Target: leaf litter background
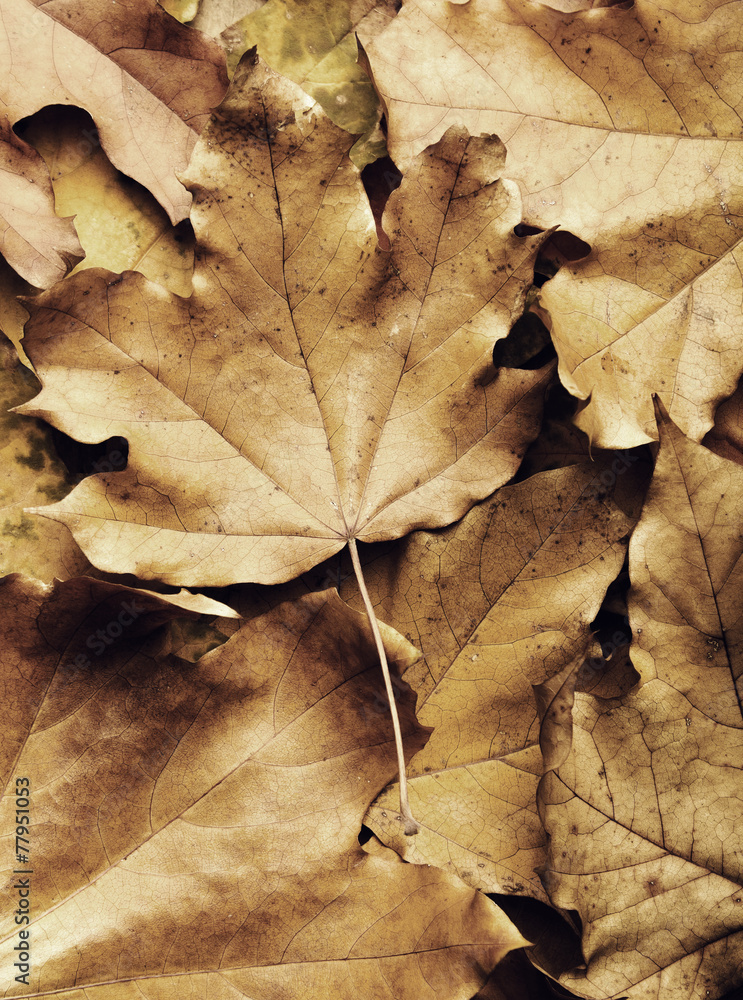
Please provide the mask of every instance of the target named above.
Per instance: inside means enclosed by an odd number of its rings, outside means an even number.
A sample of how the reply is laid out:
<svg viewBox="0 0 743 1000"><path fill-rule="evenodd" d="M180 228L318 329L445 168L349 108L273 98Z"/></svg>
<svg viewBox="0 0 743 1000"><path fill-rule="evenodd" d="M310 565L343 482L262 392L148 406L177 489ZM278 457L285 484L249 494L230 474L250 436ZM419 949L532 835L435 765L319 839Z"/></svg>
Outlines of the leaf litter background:
<svg viewBox="0 0 743 1000"><path fill-rule="evenodd" d="M741 984L741 931L740 400L739 180L735 151L743 102L739 11L723 4L556 9L526 2L374 6L208 3L168 6L192 27L180 26L153 2L121 3L116 24L98 5L12 3L3 8L4 46L13 70L5 87L2 310L5 397L3 566L4 586L5 784L25 773L35 782L32 990L6 980L6 994L442 997L722 997ZM344 546L349 530L363 540L367 578L398 680L418 837L404 838L399 823L388 707L345 554L279 587L242 582L285 580ZM243 50L256 42L261 55L320 100L335 126L299 91L258 66L272 141L261 145L242 74L214 124L207 123ZM560 387L549 363L493 368L489 358L526 306L547 323L558 355ZM388 147L404 177L382 220L372 218L343 127L361 167ZM96 658L86 640L116 618L125 599L142 609L133 626ZM391 163L365 176L373 205L397 182ZM336 502L310 525L291 513L307 502L316 467L315 497ZM4 796L3 863L13 869L11 795ZM380 104L356 63L354 30L365 45ZM204 587L221 603L195 601L156 581ZM280 482L272 516L256 476L268 469ZM246 537L248 496L261 495L256 537ZM226 552L215 556L214 533L231 526ZM150 526L183 542L153 547ZM5 968L17 938L7 916ZM54 520L23 512L54 503Z"/></svg>

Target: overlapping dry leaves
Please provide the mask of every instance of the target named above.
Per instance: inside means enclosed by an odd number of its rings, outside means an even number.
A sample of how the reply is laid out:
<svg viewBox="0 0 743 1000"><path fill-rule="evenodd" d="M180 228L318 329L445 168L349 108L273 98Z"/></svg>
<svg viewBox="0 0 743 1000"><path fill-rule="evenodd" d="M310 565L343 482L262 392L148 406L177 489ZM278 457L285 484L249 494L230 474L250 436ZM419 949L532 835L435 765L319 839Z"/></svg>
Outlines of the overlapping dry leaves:
<svg viewBox="0 0 743 1000"><path fill-rule="evenodd" d="M6 726L2 742L3 996L420 1000L529 1000L559 994L602 1000L718 1000L743 983L743 648L741 376L743 370L739 147L743 106L743 17L734 3L613 5L517 0L366 2L223 0L7 1L0 14L3 78L0 311L3 344L2 681ZM345 550L357 541L397 688L418 836L403 835L389 710L370 630ZM30 962L27 976L17 963L15 780L30 779ZM527 346L525 309L548 325L557 362Z"/></svg>

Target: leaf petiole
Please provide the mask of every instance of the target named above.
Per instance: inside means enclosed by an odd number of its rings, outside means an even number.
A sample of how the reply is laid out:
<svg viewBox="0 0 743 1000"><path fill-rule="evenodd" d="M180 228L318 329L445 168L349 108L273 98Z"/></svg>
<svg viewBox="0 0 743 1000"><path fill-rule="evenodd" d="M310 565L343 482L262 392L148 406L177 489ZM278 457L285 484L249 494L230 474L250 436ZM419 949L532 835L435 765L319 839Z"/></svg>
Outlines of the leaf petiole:
<svg viewBox="0 0 743 1000"><path fill-rule="evenodd" d="M398 762L400 797L400 812L405 824L404 832L408 837L419 833L420 827L411 812L408 799L406 768L403 750L402 736L388 664L376 616L365 583L359 558L355 538L350 538L348 544L356 577L375 641L384 678L392 718Z"/></svg>

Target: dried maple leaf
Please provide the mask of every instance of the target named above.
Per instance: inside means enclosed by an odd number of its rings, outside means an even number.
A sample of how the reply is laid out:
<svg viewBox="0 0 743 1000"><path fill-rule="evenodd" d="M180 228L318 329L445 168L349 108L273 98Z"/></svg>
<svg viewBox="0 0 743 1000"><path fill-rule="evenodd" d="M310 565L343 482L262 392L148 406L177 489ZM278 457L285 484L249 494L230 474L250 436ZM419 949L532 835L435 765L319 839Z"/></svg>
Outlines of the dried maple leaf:
<svg viewBox="0 0 743 1000"><path fill-rule="evenodd" d="M115 166L150 190L174 223L187 216L191 199L174 172L185 169L197 136L183 119L180 99L194 100L203 80L198 71L199 62L212 75L221 57L214 43L177 24L153 0L119 3L80 3L73 0L35 3L30 0L4 0L0 24L0 40L8 65L0 90L4 106L0 129L0 142L12 143L11 125L49 104L79 105L94 117L102 145ZM218 101L224 88L211 86L198 100ZM195 91L185 86L184 65L195 74ZM111 25L119 10L124 20L123 37ZM184 58L183 45L188 40L196 59ZM35 283L50 283L56 275L44 272ZM200 102L195 126L208 109ZM203 60L206 51L211 53L212 64ZM168 33L163 30L163 18L171 27ZM172 97L173 107L165 102Z"/></svg>
<svg viewBox="0 0 743 1000"><path fill-rule="evenodd" d="M444 532L418 532L406 539L394 553L367 564L365 572L378 615L412 640L425 653L426 661L409 668L404 677L419 695L418 721L433 728L429 741L408 765L412 808L422 828L414 842L401 835L394 788L386 790L367 815L364 822L407 860L436 864L484 891L521 894L548 900L534 871L545 861L545 836L536 808L536 789L543 767L537 743L538 721L532 688L586 652L591 636L589 629L608 586L620 570L633 520L616 505L616 495L629 495L641 485L637 466L622 464L613 474L610 460L538 474L525 482L504 487Z"/></svg>
<svg viewBox="0 0 743 1000"><path fill-rule="evenodd" d="M193 663L160 654L156 626L179 613L156 596L83 579L45 589L13 576L0 587L4 628L3 680L6 718L2 779L29 791L29 838L33 855L31 936L33 959L26 983L36 997L83 991L88 996L207 994L219 1000L240 996L279 1000L290 997L384 1000L465 1000L480 986L501 956L525 940L489 899L438 870L403 863L389 851L367 854L358 846L359 823L369 801L395 770L387 718L362 713L379 682L368 624L333 593L313 594L254 617L224 645ZM17 899L13 813L15 796L3 797L2 827L6 893ZM3 912L5 966L12 969L19 932L9 906ZM418 653L387 628L388 650L403 665ZM422 737L408 699L403 716L412 748ZM108 639L105 655L96 654L99 634Z"/></svg>
<svg viewBox="0 0 743 1000"><path fill-rule="evenodd" d="M592 245L588 258L564 267L542 290L542 303L549 313L563 381L573 394L588 402L577 422L601 447L631 447L652 439L656 434L651 393L658 393L684 431L698 441L709 428L716 403L733 391L741 369L739 330L743 294L738 167L743 95L740 50L742 5L716 0L701 6L693 0L668 5L650 0L638 0L628 10L617 7L566 14L526 0L472 0L464 4L441 4L433 0L406 0L402 11L368 50L372 67L389 112L391 153L401 164L453 123L498 134L508 149L508 174L521 185L527 222L545 227L561 225Z"/></svg>
<svg viewBox="0 0 743 1000"><path fill-rule="evenodd" d="M660 420L660 452L647 500L630 545L632 656L642 684L622 699L576 695L569 757L540 785L541 810L550 838L549 892L556 905L577 910L583 923L587 968L560 981L590 998L715 997L743 981L743 873L739 841L743 810L740 794L741 736L743 729L741 677L741 572L743 549L738 515L743 494L743 470L684 437L663 413Z"/></svg>
<svg viewBox="0 0 743 1000"><path fill-rule="evenodd" d="M227 85L227 77L223 50L220 45L200 32L177 23L156 0L116 0L115 4L101 0L28 0L58 25L80 37L142 85L195 131L200 132L206 124L213 109L223 98Z"/></svg>
<svg viewBox="0 0 743 1000"><path fill-rule="evenodd" d="M78 440L96 441L120 434L130 442L129 465L122 473L90 477L45 514L67 524L92 562L101 568L186 585L217 585L253 580L268 583L286 581L357 539L371 541L398 537L415 528L447 525L512 475L537 427L550 366L533 373L492 368L493 340L505 335L521 309L540 238L521 239L512 234L521 212L513 187L500 181L503 150L497 141L451 133L419 159L390 201L384 221L394 240L391 253L380 250L359 176L346 157L350 140L294 85L268 70L254 57L246 58L227 99L200 141L186 179L194 194L193 224L200 244L191 299L175 297L135 273L115 276L94 270L75 276L34 300L24 343L45 388L22 412L42 416Z"/></svg>
<svg viewBox="0 0 743 1000"><path fill-rule="evenodd" d="M112 271L136 270L178 295L189 295L192 289L193 251L191 234L185 230L186 224L175 228L150 193L115 169L98 142L95 126L89 115L76 108L53 108L42 111L24 124L23 137L39 151L49 169L57 211L63 216L75 216L75 227L85 252L85 258L76 266L75 271L96 267L104 267Z"/></svg>
<svg viewBox="0 0 743 1000"><path fill-rule="evenodd" d="M71 218L61 218L56 215L52 188L45 165L35 150L16 136L6 118L0 118L0 174L2 178L2 191L0 195L0 251L8 263L26 280L38 287L47 287L64 276L82 257L84 252L78 238Z"/></svg>

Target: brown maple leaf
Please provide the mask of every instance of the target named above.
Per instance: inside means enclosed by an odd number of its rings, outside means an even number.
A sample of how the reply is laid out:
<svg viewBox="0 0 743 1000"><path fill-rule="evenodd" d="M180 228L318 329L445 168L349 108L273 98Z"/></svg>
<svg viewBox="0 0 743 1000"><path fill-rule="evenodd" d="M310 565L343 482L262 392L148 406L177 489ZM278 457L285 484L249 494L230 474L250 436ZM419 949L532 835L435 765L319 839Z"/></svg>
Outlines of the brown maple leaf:
<svg viewBox="0 0 743 1000"><path fill-rule="evenodd" d="M393 239L392 252L381 251L359 176L346 157L350 140L294 85L268 70L252 56L246 58L229 95L199 143L186 179L195 196L192 218L200 246L191 299L180 298L132 273L116 276L93 270L66 281L33 301L24 345L44 385L41 395L20 410L47 419L78 440L95 441L122 434L131 444L126 471L91 477L44 514L66 523L92 562L103 569L183 584L218 585L251 580L272 583L289 579L356 539L370 541L401 536L414 528L446 525L513 474L528 443L536 434L549 367L536 372L492 369L492 342L506 333L521 310L541 237L523 239L512 235L521 213L514 187L500 180L504 154L499 141L452 132L419 159L389 203L384 222Z"/></svg>
<svg viewBox="0 0 743 1000"><path fill-rule="evenodd" d="M90 112L97 126L91 132L92 141L102 144L114 165L149 188L174 222L187 217L191 199L174 172L185 169L199 131L213 106L223 97L226 81L223 52L215 42L178 24L153 0L81 3L74 0L5 0L0 18L0 42L7 60L0 89L4 112L0 120L0 156L5 174L0 209L3 254L20 274L36 286L45 287L57 280L83 255L71 219L57 219L46 170L34 151L13 133L12 126L47 105L77 105Z"/></svg>
<svg viewBox="0 0 743 1000"><path fill-rule="evenodd" d="M119 277L92 271L33 301L25 346L44 384L43 393L21 412L45 417L76 438L89 441L121 434L130 441L129 466L121 473L92 477L46 514L67 524L90 560L102 569L200 586L252 581L284 582L349 544L358 571L356 541L395 538L417 527L446 525L512 475L537 428L549 366L538 372L494 371L491 349L521 311L540 239L513 235L521 213L514 186L502 183L503 148L495 138L472 139L454 130L421 158L389 203L384 222L394 237L392 252L378 248L374 222L358 173L348 160L349 135L332 124L298 87L264 67L252 52L245 58L225 101L201 140L185 178L194 193L193 222L200 245L191 298L181 299L131 273ZM402 778L401 808L411 831ZM405 767L397 731L401 776Z"/></svg>
<svg viewBox="0 0 743 1000"><path fill-rule="evenodd" d="M73 32L123 71L122 82L126 87L126 75L134 79L193 130L200 133L207 123L212 110L223 98L227 85L224 52L218 43L201 32L180 24L155 0L116 0L115 5L102 0L27 0L54 23L55 42L64 53L64 32ZM49 72L52 67L42 67L42 72Z"/></svg>
<svg viewBox="0 0 743 1000"><path fill-rule="evenodd" d="M424 652L425 660L410 667L403 677L418 694L418 720L433 729L428 743L409 763L411 806L422 829L414 842L404 837L397 817L396 788L388 788L374 804L364 821L381 839L407 860L438 865L485 892L521 894L548 901L535 870L546 861L545 836L536 806L536 789L543 770L538 744L538 716L531 688L585 657L591 643L590 624L599 610L605 591L621 567L634 519L617 506L617 498L642 488L641 463L622 465L622 475L611 474L611 460L540 473L524 482L503 487L444 532L415 532L388 554L367 563L365 573L377 615L395 627Z"/></svg>
<svg viewBox="0 0 743 1000"><path fill-rule="evenodd" d="M200 993L222 1000L239 996L412 1000L469 997L504 953L525 941L492 901L435 868L403 864L390 850L363 851L357 840L361 818L370 801L395 770L387 717L364 711L380 683L367 621L329 592L283 602L251 619L225 644L193 663L163 653L159 626L184 612L155 595L83 578L46 588L13 575L0 584L4 638L2 681L10 727L3 742L3 779L10 789L1 806L5 898L18 899L14 809L25 800L27 841L31 843L31 970L13 991L45 996L84 991L89 997ZM8 969L18 960L19 929L10 905L3 908L3 957ZM418 653L391 629L384 629L390 657L404 667ZM408 697L401 711L411 750L424 740Z"/></svg>
<svg viewBox="0 0 743 1000"><path fill-rule="evenodd" d="M642 515L630 543L630 619L634 635L631 652L641 685L620 699L576 694L569 751L539 786L540 811L551 839L546 884L555 905L579 911L587 968L564 976L560 982L588 998L639 998L651 995L703 997L743 983L743 871L739 846L743 806L740 795L741 733L743 726L740 503L743 492L743 470L686 438L663 412L659 417L660 447L656 468Z"/></svg>

